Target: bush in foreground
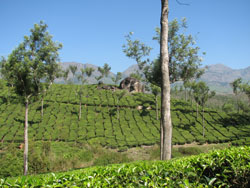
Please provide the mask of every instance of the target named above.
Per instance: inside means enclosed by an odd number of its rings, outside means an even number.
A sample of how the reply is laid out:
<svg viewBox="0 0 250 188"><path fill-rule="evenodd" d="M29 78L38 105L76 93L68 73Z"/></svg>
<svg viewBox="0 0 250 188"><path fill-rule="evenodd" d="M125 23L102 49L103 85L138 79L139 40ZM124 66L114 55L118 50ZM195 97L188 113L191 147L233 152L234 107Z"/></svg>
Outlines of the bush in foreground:
<svg viewBox="0 0 250 188"><path fill-rule="evenodd" d="M19 177L14 179L0 179L0 187L145 187L225 187L250 187L250 147L233 147L225 150L215 150L207 154L202 154L195 156L168 161L144 162L140 162L117 165L112 165L104 167L96 167L78 170L65 173L51 174L36 176Z"/></svg>

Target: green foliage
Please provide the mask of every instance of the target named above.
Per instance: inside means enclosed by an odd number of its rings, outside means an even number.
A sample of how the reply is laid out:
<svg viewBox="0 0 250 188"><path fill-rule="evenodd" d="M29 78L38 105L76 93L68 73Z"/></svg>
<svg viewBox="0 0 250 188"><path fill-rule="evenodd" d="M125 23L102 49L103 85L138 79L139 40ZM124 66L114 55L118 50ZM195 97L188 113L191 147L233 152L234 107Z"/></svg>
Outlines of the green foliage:
<svg viewBox="0 0 250 188"><path fill-rule="evenodd" d="M116 84L119 82L119 79L120 81L122 77L122 73L121 72L117 72L116 76L111 78L115 85Z"/></svg>
<svg viewBox="0 0 250 188"><path fill-rule="evenodd" d="M70 150L70 147L65 148L68 143L74 142L79 143L86 142L90 144L100 144L104 147L109 148L115 148L119 150L144 145L153 145L159 143L160 139L160 123L156 118L155 103L153 94L136 93L132 94L128 93L120 99L118 103L116 93L108 90L96 89L96 85L83 85L82 112L82 118L78 120L79 105L79 101L73 92L80 85L67 85L53 84L44 99L44 115L41 119L40 112L40 102L35 102L30 105L29 114L29 135L31 142L37 141L54 142L60 143L62 149L57 148L58 152L63 158L53 159L53 150L51 155L49 171L56 169L64 170L80 164L80 158L86 158L90 159L93 155L85 150L85 146L81 146L82 153L78 156L79 150ZM202 135L202 119L200 116L196 119L195 109L187 102L181 100L171 99L171 111L173 126L173 145L178 144L183 144L195 142L199 144L210 143L218 143L231 142L235 145L246 145L250 144L249 136L250 128L250 118L248 114L241 114L227 113L206 108L204 110L204 118L206 134L204 138ZM23 143L24 106L16 103L15 95L11 94L9 104L2 100L0 107L0 139L3 144L16 143ZM42 160L41 155L41 149L32 150L36 153L33 157L37 157L36 161ZM8 87L4 85L3 89L0 92L0 100L4 97ZM119 119L117 119L117 106L119 109ZM139 105L143 108L140 110L136 109ZM179 151L177 155L183 154ZM157 98L159 104L160 97ZM151 106L151 110L146 108ZM51 148L55 147L51 143ZM70 155L65 153L72 153Z"/></svg>
<svg viewBox="0 0 250 188"><path fill-rule="evenodd" d="M130 159L126 156L128 155L117 152L105 152L96 159L95 160L93 164L96 166L101 166L117 163L125 163L130 161Z"/></svg>
<svg viewBox="0 0 250 188"><path fill-rule="evenodd" d="M46 187L50 186L65 187L129 187L188 187L249 187L250 177L250 161L249 157L250 151L250 147L241 147L237 148L233 147L225 150L216 150L209 153L191 157L168 161L144 162L140 162L118 165L112 165L105 167L97 167L64 173L25 177L6 180L7 179L1 179L0 186L13 186Z"/></svg>

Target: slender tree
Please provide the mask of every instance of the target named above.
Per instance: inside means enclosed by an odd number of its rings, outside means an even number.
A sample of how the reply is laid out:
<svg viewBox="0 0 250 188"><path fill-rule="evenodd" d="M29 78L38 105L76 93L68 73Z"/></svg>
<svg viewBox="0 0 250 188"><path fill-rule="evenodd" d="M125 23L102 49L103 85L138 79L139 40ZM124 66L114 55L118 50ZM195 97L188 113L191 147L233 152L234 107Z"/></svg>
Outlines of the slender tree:
<svg viewBox="0 0 250 188"><path fill-rule="evenodd" d="M194 87L194 96L196 103L200 105L201 107L202 105L202 119L203 133L203 137L205 136L205 132L204 117L204 111L205 105L209 98L213 97L214 95L215 97L215 93L214 91L210 91L209 87L207 86L205 82L199 81L201 82L196 83Z"/></svg>
<svg viewBox="0 0 250 188"><path fill-rule="evenodd" d="M161 0L161 21L160 48L160 52L161 70L162 74L161 97L161 160L167 160L171 159L172 149L172 123L171 119L170 102L170 84L169 63L168 42L168 0Z"/></svg>
<svg viewBox="0 0 250 188"><path fill-rule="evenodd" d="M237 110L238 114L240 109L239 100L239 96L238 98L240 91L241 93L241 87L240 87L242 83L242 78L239 78L235 80L231 83L230 84L230 85L233 89L233 93L234 93L236 97Z"/></svg>
<svg viewBox="0 0 250 188"><path fill-rule="evenodd" d="M84 79L85 70L83 69L81 69L81 73L80 76L79 74L77 78L80 83L80 85L76 91L76 94L79 98L79 111L78 118L80 121L81 117L82 101L83 91L83 85L86 81L85 77Z"/></svg>
<svg viewBox="0 0 250 188"><path fill-rule="evenodd" d="M72 81L73 79L72 83L74 83L75 75L77 70L77 66L75 65L71 65L70 64L69 69L73 76Z"/></svg>
<svg viewBox="0 0 250 188"><path fill-rule="evenodd" d="M87 75L88 78L91 76L95 69L94 69L91 67L86 67L84 70L86 75Z"/></svg>
<svg viewBox="0 0 250 188"><path fill-rule="evenodd" d="M15 49L12 52L8 57L7 61L3 65L5 69L12 75L13 81L13 85L16 94L20 97L21 101L25 104L25 112L24 135L24 175L27 175L28 171L28 113L29 105L32 99L34 100L39 95L42 85L41 80L46 78L46 65L47 61L51 58L51 52L46 50L51 47L51 43L46 42L47 37L52 38L47 31L47 25L42 22L39 24L35 24L33 29L31 29L31 36L24 36L24 41ZM53 43L59 50L61 45L56 43Z"/></svg>
<svg viewBox="0 0 250 188"><path fill-rule="evenodd" d="M69 69L66 69L66 70L62 72L62 76L64 80L65 83L68 83Z"/></svg>
<svg viewBox="0 0 250 188"><path fill-rule="evenodd" d="M157 97L160 95L161 91L161 88L152 84L151 85L151 89L152 93L154 96L155 101L156 113L156 119L159 120L159 111L158 113L159 109Z"/></svg>
<svg viewBox="0 0 250 188"><path fill-rule="evenodd" d="M116 84L117 86L119 79L120 81L122 77L122 73L121 72L117 72L116 76L111 78L115 85Z"/></svg>
<svg viewBox="0 0 250 188"><path fill-rule="evenodd" d="M98 71L102 74L98 77L96 77L97 82L98 81L102 79L103 78L108 77L108 76L110 72L111 68L106 62L103 67L98 67Z"/></svg>

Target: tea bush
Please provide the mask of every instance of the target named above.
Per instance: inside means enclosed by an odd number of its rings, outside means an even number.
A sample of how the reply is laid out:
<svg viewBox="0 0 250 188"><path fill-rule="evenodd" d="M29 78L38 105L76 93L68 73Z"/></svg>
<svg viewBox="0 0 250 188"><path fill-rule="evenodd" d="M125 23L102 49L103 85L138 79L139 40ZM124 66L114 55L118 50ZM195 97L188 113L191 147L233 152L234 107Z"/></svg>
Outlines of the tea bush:
<svg viewBox="0 0 250 188"><path fill-rule="evenodd" d="M246 188L250 186L250 147L233 147L225 150L215 150L207 154L202 154L195 156L184 158L167 161L152 161L146 162L146 161L116 165L111 165L103 167L95 167L79 170L63 173L34 176L21 177L8 179L0 179L0 186L5 188L6 187L184 187L233 187Z"/></svg>

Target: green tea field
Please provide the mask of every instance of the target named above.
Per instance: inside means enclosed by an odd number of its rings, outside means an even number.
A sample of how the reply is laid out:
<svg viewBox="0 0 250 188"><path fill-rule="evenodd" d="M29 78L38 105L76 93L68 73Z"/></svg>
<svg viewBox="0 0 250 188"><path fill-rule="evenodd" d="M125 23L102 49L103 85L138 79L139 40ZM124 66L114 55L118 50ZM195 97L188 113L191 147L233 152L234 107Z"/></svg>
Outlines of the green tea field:
<svg viewBox="0 0 250 188"><path fill-rule="evenodd" d="M31 103L29 111L29 139L35 141L52 141L75 142L100 143L102 146L110 148L128 148L143 145L152 145L159 142L160 138L160 122L156 118L154 99L153 95L140 93L134 94L126 94L117 105L116 98L116 91L105 90L97 89L95 85L84 86L84 96L82 99L82 110L81 119L78 121L79 104L79 100L75 94L75 90L80 86L74 85L58 85L52 86L45 98L44 105L44 114L41 118L40 107L41 102ZM202 136L202 116L201 111L196 119L196 108L183 101L173 99L171 105L172 110L173 132L173 144L183 144L195 142L199 144L208 143L215 143L232 142L233 144L240 145L250 144L250 117L241 115L227 115L226 113L208 109L205 109L205 137ZM8 104L5 100L7 93L7 89L2 89L0 95L1 99L0 112L0 140L4 143L23 143L24 121L24 107L17 102L16 96L11 96L11 102ZM143 109L138 109L139 105ZM159 103L161 98L158 98Z"/></svg>

